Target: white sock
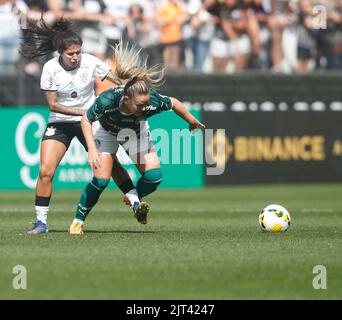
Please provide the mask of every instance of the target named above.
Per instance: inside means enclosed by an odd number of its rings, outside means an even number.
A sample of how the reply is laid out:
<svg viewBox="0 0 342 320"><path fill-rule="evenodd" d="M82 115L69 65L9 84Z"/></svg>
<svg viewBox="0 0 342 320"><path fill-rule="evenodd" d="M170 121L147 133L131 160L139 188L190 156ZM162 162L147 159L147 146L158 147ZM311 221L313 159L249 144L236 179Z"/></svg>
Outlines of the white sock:
<svg viewBox="0 0 342 320"><path fill-rule="evenodd" d="M140 201L138 195L138 194L135 188L131 190L125 194L129 200L131 204L132 207L135 201L136 202L140 203Z"/></svg>
<svg viewBox="0 0 342 320"><path fill-rule="evenodd" d="M36 213L37 219L45 224L47 224L47 218L48 214L49 206L35 206Z"/></svg>
<svg viewBox="0 0 342 320"><path fill-rule="evenodd" d="M78 223L84 224L84 221L74 218L72 223L75 224L73 223L80 222Z"/></svg>

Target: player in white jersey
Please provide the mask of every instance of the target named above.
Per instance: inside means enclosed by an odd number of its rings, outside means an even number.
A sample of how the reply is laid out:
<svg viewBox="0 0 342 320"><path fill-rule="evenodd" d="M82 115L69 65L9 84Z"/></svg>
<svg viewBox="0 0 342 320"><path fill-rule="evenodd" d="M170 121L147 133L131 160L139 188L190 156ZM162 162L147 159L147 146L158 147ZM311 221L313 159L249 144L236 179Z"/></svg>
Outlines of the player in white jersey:
<svg viewBox="0 0 342 320"><path fill-rule="evenodd" d="M65 67L60 57L56 57L45 63L41 77L41 89L46 92L50 91L54 92L58 92L56 102L64 106L72 108L78 108L86 111L95 99L94 84L95 76L101 79L105 79L111 70L110 67L97 58L89 54L84 53L80 55L77 68L70 70ZM51 110L49 118L49 123L64 122L79 122L82 116L78 115L73 115L65 114ZM76 45L76 56L78 47Z"/></svg>
<svg viewBox="0 0 342 320"><path fill-rule="evenodd" d="M74 136L87 148L80 125L81 118L87 109L95 100L94 84L95 76L112 81L116 85L122 83L114 75L109 67L96 57L81 52L82 40L79 35L72 30L70 21L59 19L54 25L48 26L42 18L40 21L28 21L25 30L25 36L20 50L22 55L29 59L49 54L57 51L59 55L45 63L41 77L41 88L44 92L50 109L49 121L41 143L39 176L37 181L35 201L35 207L37 219L33 227L28 234L48 233L47 220L50 200L52 193L52 182L56 169L66 152ZM126 171L120 164L114 154L113 159L112 177L126 196L135 198L136 191L131 180ZM100 189L105 188L101 179L94 180L91 188Z"/></svg>

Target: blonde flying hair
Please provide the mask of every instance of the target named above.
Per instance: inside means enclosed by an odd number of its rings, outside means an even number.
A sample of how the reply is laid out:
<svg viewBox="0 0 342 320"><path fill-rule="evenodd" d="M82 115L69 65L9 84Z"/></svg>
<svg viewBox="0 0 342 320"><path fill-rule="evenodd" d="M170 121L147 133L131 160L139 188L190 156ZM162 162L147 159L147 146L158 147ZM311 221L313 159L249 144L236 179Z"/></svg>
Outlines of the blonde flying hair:
<svg viewBox="0 0 342 320"><path fill-rule="evenodd" d="M125 95L131 97L137 94L148 94L151 87L158 87L164 83L164 78L165 66L158 64L148 68L147 65L147 58L143 60L140 58L141 49L137 49L134 45L130 46L127 42L125 45L121 39L115 47L112 47L113 51L112 61L115 66L115 70L114 72L119 79L126 83L124 89Z"/></svg>

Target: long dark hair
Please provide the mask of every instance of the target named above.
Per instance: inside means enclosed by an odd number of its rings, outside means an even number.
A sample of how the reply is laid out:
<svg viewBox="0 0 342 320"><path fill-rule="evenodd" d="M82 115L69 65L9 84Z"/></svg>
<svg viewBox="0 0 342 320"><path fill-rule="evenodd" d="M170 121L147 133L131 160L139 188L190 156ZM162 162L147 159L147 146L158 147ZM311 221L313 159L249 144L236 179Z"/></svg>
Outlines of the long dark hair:
<svg viewBox="0 0 342 320"><path fill-rule="evenodd" d="M57 21L51 26L47 25L42 16L40 20L36 21L28 19L27 21L26 28L22 30L24 35L23 37L19 52L22 55L30 60L39 57L52 53L57 50L61 54L69 47L74 44L82 46L83 41L79 35L74 31L73 31L71 22L62 18Z"/></svg>

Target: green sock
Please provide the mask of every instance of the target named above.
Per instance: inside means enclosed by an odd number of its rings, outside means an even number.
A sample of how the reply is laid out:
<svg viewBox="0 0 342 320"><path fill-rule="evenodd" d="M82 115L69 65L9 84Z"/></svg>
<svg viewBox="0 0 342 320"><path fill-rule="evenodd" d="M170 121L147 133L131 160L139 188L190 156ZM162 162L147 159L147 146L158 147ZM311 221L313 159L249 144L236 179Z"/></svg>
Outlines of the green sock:
<svg viewBox="0 0 342 320"><path fill-rule="evenodd" d="M87 185L82 194L76 210L75 219L79 220L84 221L94 205L96 204L101 194L108 184L110 180L103 179L99 179L93 176L93 180Z"/></svg>
<svg viewBox="0 0 342 320"><path fill-rule="evenodd" d="M147 171L143 173L140 179L138 180L136 188L139 196L139 198L141 198L155 191L162 180L162 172L160 168L155 168L157 169L152 169Z"/></svg>

